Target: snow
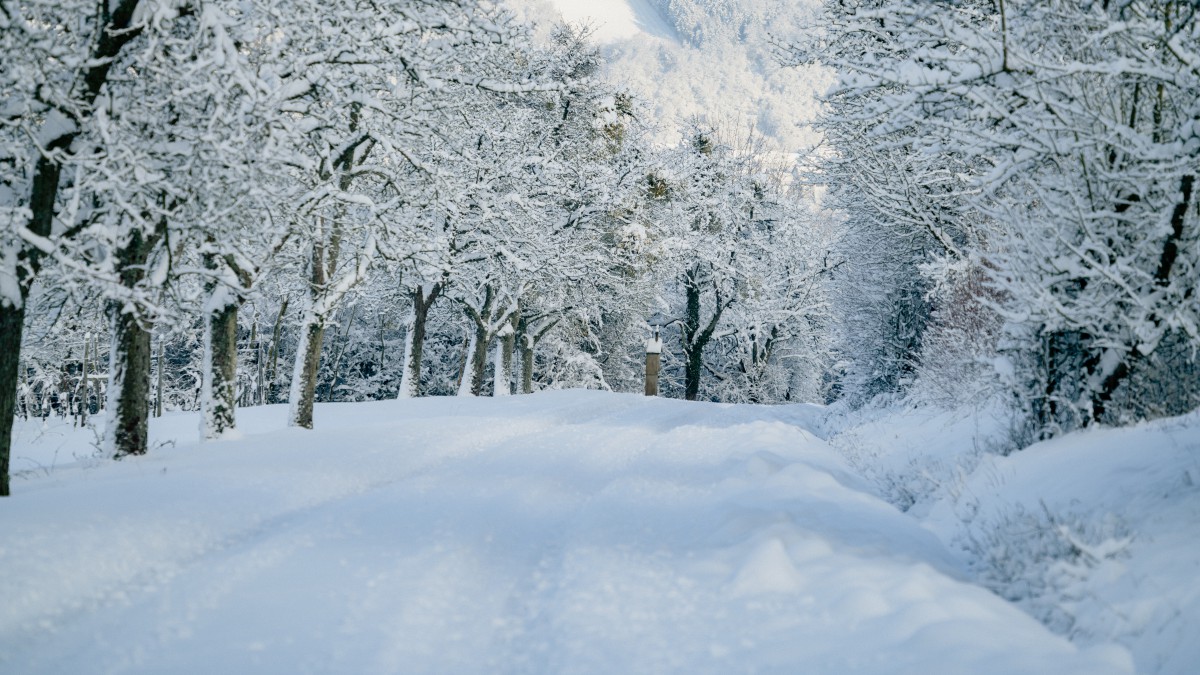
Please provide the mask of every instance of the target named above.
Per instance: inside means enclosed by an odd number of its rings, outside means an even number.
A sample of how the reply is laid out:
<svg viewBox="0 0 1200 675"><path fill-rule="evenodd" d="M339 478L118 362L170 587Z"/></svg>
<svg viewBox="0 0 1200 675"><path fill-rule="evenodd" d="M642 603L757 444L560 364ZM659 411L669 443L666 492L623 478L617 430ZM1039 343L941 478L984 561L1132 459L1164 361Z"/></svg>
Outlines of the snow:
<svg viewBox="0 0 1200 675"><path fill-rule="evenodd" d="M294 672L815 673L1133 673L1127 651L1102 644L1081 650L999 597L967 581L967 571L933 533L872 494L872 488L818 433L824 409L810 406L740 406L694 403L604 392L560 391L496 399L451 397L316 406L314 432L287 427L283 405L239 410L242 438L198 445L195 414L172 414L153 421L151 454L120 461L93 458L89 443L97 432L58 422L18 421L14 454L14 497L0 504L0 671L25 673Z"/></svg>
<svg viewBox="0 0 1200 675"><path fill-rule="evenodd" d="M1128 428L1080 433L1039 444L1008 457L991 456L967 478L958 499L941 500L931 511L926 523L946 540L981 536L1016 513L1052 513L1056 523L1083 553L1079 560L1061 562L1051 573L1045 596L1023 600L1033 613L1046 612L1051 601L1061 606L1063 628L1079 643L1117 642L1131 648L1141 673L1193 673L1200 655L1195 636L1200 629L1200 550L1196 538L1200 507L1200 415L1194 415Z"/></svg>
<svg viewBox="0 0 1200 675"><path fill-rule="evenodd" d="M606 61L605 78L635 93L653 112L646 117L662 123L656 139L665 145L677 142L683 125L693 118L719 128L731 138L738 138L753 124L768 144L768 151L778 158L789 158L799 149L816 145L821 139L810 126L817 113L816 95L833 83L829 73L818 67L785 67L779 63L771 41L780 36L793 35L810 23L817 4L809 0L759 0L676 2L661 0L506 0L506 4L522 17L546 26L561 19L589 25Z"/></svg>
<svg viewBox="0 0 1200 675"><path fill-rule="evenodd" d="M1138 673L1182 675L1195 672L1200 650L1194 636L1200 632L1200 553L1196 525L1200 517L1200 412L1127 428L1084 430L1003 455L1010 422L999 408L944 410L929 406L894 405L877 411L859 411L851 421L829 418L826 426L839 428L833 443L874 485L874 491L900 507L940 539L969 569L973 578L1080 645L1120 644L1132 652Z"/></svg>
<svg viewBox="0 0 1200 675"><path fill-rule="evenodd" d="M549 0L552 7L567 21L573 23L586 23L594 27L596 40L606 43L642 35L646 35L669 40L679 40L670 22L647 0Z"/></svg>

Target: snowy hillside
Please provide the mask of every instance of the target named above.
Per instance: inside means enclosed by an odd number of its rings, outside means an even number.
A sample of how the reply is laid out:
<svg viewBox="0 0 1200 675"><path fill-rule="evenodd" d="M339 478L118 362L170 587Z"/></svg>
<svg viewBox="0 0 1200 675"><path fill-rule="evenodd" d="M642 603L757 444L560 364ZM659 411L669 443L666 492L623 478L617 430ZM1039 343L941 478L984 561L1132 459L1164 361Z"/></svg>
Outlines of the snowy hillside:
<svg viewBox="0 0 1200 675"><path fill-rule="evenodd" d="M285 429L282 407L244 409L243 440L194 445L195 414L166 416L152 429L157 448L146 457L115 461L86 458L91 430L29 421L18 429L15 479L21 496L1 505L0 671L15 673L452 673L1080 673L1132 673L1127 652L1108 646L1079 650L997 596L967 582L960 566L932 534L873 495L838 454L811 432L822 412L818 408L700 404L597 392L570 391L497 399L439 398L317 406L317 431Z"/></svg>
<svg viewBox="0 0 1200 675"><path fill-rule="evenodd" d="M596 40L606 43L643 36L675 41L679 39L671 22L651 0L593 0L586 2L575 0L544 0L550 4L548 9L560 13L563 20L573 23L588 23L594 27Z"/></svg>
<svg viewBox="0 0 1200 675"><path fill-rule="evenodd" d="M733 3L714 0L508 0L509 4L526 17L542 23L564 20L592 26L607 58L610 78L637 91L664 125L663 141L673 140L677 125L693 117L724 127L742 130L752 122L779 150L791 152L818 139L807 126L816 113L815 95L829 86L829 74L817 69L782 68L775 60L770 42L776 36L794 36L810 16L814 2L779 0L741 0Z"/></svg>

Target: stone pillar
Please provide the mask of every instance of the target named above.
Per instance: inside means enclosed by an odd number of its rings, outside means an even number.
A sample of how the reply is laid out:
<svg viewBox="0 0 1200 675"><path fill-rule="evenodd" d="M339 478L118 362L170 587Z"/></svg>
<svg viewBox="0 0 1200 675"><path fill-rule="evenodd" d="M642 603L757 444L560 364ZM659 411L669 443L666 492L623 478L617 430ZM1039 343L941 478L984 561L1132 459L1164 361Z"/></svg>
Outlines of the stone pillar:
<svg viewBox="0 0 1200 675"><path fill-rule="evenodd" d="M653 337L645 342L646 357L645 396L658 396L658 382L659 378L662 343L657 327Z"/></svg>

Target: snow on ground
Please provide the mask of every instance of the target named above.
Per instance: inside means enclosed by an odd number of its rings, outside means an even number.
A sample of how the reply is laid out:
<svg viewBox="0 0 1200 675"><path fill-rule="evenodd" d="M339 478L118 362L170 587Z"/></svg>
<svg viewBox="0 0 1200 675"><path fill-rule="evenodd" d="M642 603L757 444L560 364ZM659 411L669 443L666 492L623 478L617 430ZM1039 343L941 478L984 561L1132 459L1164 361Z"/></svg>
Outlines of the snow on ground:
<svg viewBox="0 0 1200 675"><path fill-rule="evenodd" d="M876 490L939 536L969 567L974 578L1080 645L1118 643L1131 649L1139 674L1184 675L1196 672L1200 651L1200 526L1200 412L1129 428L1078 432L1001 457L1009 425L1001 409L948 410L898 405L885 410L865 411L836 437L833 444L874 484Z"/></svg>
<svg viewBox="0 0 1200 675"><path fill-rule="evenodd" d="M16 673L110 672L417 673L1128 673L1128 653L1114 646L1079 649L992 593L964 581L964 572L933 534L875 496L844 460L813 433L821 409L700 404L608 393L573 391L494 399L435 399L318 406L315 432L284 428L282 406L242 410L243 439L196 445L196 415L180 414L156 420L151 432L158 445L149 456L119 462L88 458L88 432L24 422L18 433L14 497L0 503L0 671Z"/></svg>

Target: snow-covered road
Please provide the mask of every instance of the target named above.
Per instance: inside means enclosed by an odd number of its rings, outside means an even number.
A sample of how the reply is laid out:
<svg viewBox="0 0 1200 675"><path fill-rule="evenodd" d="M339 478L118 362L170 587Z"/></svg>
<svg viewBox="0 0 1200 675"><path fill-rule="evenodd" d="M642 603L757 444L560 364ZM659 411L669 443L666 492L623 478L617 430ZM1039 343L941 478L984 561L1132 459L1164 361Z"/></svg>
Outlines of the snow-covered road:
<svg viewBox="0 0 1200 675"><path fill-rule="evenodd" d="M975 673L1131 673L1127 654L1113 647L1080 651L1004 601L966 582L936 538L871 494L839 457L807 429L820 415L815 407L726 407L576 390L494 400L438 399L318 406L316 432L280 429L285 411L279 407L242 410L244 439L196 446L192 414L163 418L153 431L158 440L182 439L139 459L118 462L70 459L85 453L83 432L24 425L15 451L15 497L0 504L0 672L13 673Z"/></svg>

